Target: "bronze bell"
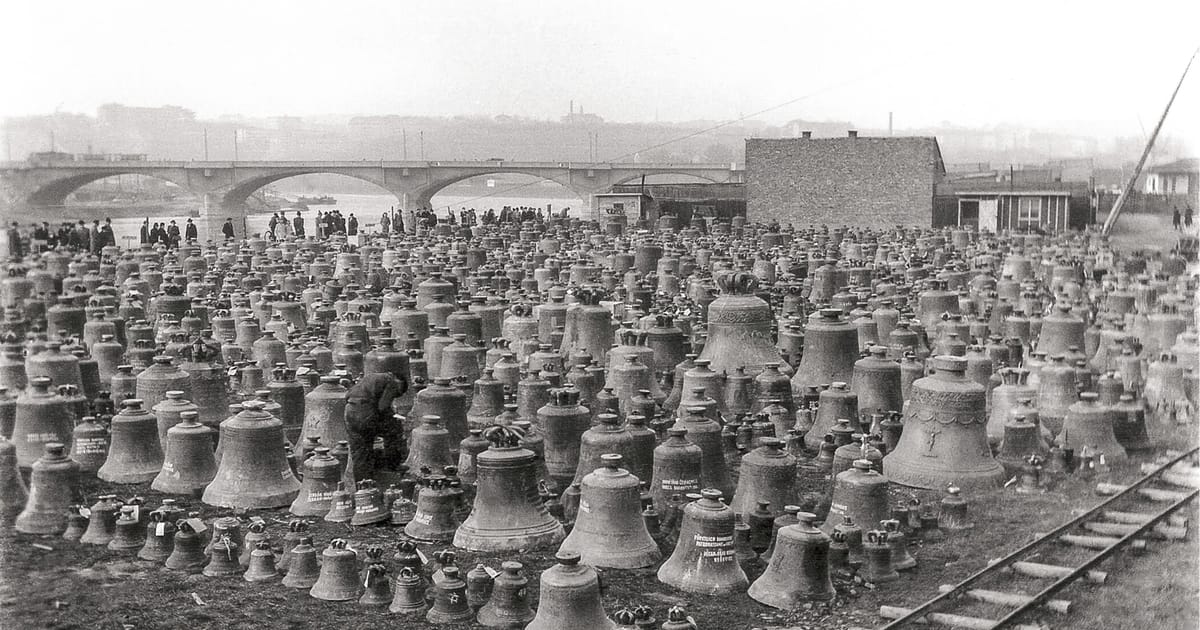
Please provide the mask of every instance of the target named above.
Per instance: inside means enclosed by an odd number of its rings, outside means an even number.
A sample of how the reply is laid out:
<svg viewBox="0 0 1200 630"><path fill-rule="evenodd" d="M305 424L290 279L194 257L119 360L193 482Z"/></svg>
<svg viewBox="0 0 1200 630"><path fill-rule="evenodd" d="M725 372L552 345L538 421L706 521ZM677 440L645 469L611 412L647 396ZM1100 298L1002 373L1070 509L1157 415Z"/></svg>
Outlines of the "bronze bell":
<svg viewBox="0 0 1200 630"><path fill-rule="evenodd" d="M687 505L684 510L678 541L670 558L658 569L657 576L659 581L685 591L708 595L720 595L739 591L749 586L748 579L737 561L733 540L735 520L734 512L720 501L721 493L712 487L701 491L702 498Z"/></svg>
<svg viewBox="0 0 1200 630"><path fill-rule="evenodd" d="M502 571L495 577L491 595L487 602L479 609L476 619L481 626L496 628L519 628L530 622L535 615L529 604L527 593L528 580L522 573L523 567L521 563L512 561L504 561L501 566Z"/></svg>
<svg viewBox="0 0 1200 630"><path fill-rule="evenodd" d="M936 373L913 383L912 396L906 403L905 429L895 450L884 457L884 467L890 480L903 485L929 489L940 488L951 482L969 491L995 488L1004 482L1004 470L993 458L987 442L986 389L965 377L966 360L960 357L940 356L932 359Z"/></svg>
<svg viewBox="0 0 1200 630"><path fill-rule="evenodd" d="M917 567L917 561L910 553L908 549L907 537L902 530L900 521L893 519L889 519L880 522L887 533L888 542L892 549L892 567L898 571L911 569ZM936 519L933 524L936 526Z"/></svg>
<svg viewBox="0 0 1200 630"><path fill-rule="evenodd" d="M156 562L165 562L173 552L176 526L168 517L166 512L156 510L150 513L150 522L146 527L143 545L136 556L140 559Z"/></svg>
<svg viewBox="0 0 1200 630"><path fill-rule="evenodd" d="M277 564L278 569L285 574L288 572L292 556L291 551L307 533L308 525L306 521L298 519L291 519L288 524L288 531L281 540L281 552Z"/></svg>
<svg viewBox="0 0 1200 630"><path fill-rule="evenodd" d="M701 467L701 485L706 488L713 488L721 492L723 496L731 496L734 489L725 460L721 440L721 427L713 420L705 416L703 408L697 407L687 407L685 416L677 424L687 429L687 438L701 449L702 454Z"/></svg>
<svg viewBox="0 0 1200 630"><path fill-rule="evenodd" d="M417 509L412 520L405 527L405 534L414 539L429 542L449 542L453 539L458 526L454 516L457 499L457 493L450 487L446 476L436 475L429 478L418 494Z"/></svg>
<svg viewBox="0 0 1200 630"><path fill-rule="evenodd" d="M243 573L243 579L248 582L264 582L279 578L274 556L269 541L261 540L256 543L254 550L251 552L247 570Z"/></svg>
<svg viewBox="0 0 1200 630"><path fill-rule="evenodd" d="M1148 450L1154 448L1148 434L1145 421L1147 410L1145 400L1130 393L1121 393L1118 402L1113 406L1114 418L1114 434L1117 440L1127 452L1135 452Z"/></svg>
<svg viewBox="0 0 1200 630"><path fill-rule="evenodd" d="M1041 368L1038 373L1037 397L1035 402L1038 410L1040 423L1056 435L1061 430L1067 415L1068 408L1078 400L1075 370L1067 364L1065 356L1061 354L1056 354L1051 357L1051 363Z"/></svg>
<svg viewBox="0 0 1200 630"><path fill-rule="evenodd" d="M605 614L601 602L598 576L593 568L581 563L580 554L560 551L555 557L558 563L541 574L539 604L533 620L526 626L526 630L560 630L564 628L572 628L578 630L615 630L615 625Z"/></svg>
<svg viewBox="0 0 1200 630"><path fill-rule="evenodd" d="M359 589L356 551L347 547L347 541L343 539L332 539L321 555L322 561L319 576L309 592L312 597L328 601L343 601L354 600L359 597Z"/></svg>
<svg viewBox="0 0 1200 630"><path fill-rule="evenodd" d="M418 470L424 466L432 470L439 470L444 467L452 464L450 456L450 433L442 424L442 417L435 415L423 415L421 419L421 424L413 429L409 441L409 453L405 463L412 470Z"/></svg>
<svg viewBox="0 0 1200 630"><path fill-rule="evenodd" d="M319 445L302 464L304 472L300 490L289 511L296 516L323 516L329 513L335 492L341 479L339 462L330 454L330 449Z"/></svg>
<svg viewBox="0 0 1200 630"><path fill-rule="evenodd" d="M304 420L301 435L318 437L322 444L331 445L343 440L348 440L348 429L345 418L346 402L348 391L340 377L332 375L327 375L320 378L320 384L306 395L304 401Z"/></svg>
<svg viewBox="0 0 1200 630"><path fill-rule="evenodd" d="M840 538L846 546L849 566L855 569L863 564L864 560L863 553L863 530L847 515L843 515L841 522L831 529L830 536L835 539Z"/></svg>
<svg viewBox="0 0 1200 630"><path fill-rule="evenodd" d="M88 473L95 473L103 464L107 458L109 447L109 439L108 430L96 421L96 416L84 416L73 431L71 447L71 458L79 463L81 472Z"/></svg>
<svg viewBox="0 0 1200 630"><path fill-rule="evenodd" d="M87 528L89 519L80 512L83 506L72 505L68 509L67 522L67 526L62 535L63 539L70 541L78 541ZM11 526L10 522L5 526ZM15 520L15 513L13 517Z"/></svg>
<svg viewBox="0 0 1200 630"><path fill-rule="evenodd" d="M466 593L468 605L476 613L490 598L493 586L493 578L489 571L494 572L482 563L477 563L475 567L467 572L465 580L466 586Z"/></svg>
<svg viewBox="0 0 1200 630"><path fill-rule="evenodd" d="M617 454L605 454L601 456L603 467L584 477L578 515L573 529L563 542L560 551L577 552L586 564L599 567L628 569L651 566L660 559L661 553L651 537L641 516L639 480L621 467L624 458Z"/></svg>
<svg viewBox="0 0 1200 630"><path fill-rule="evenodd" d="M65 446L58 442L48 442L43 445L44 454L32 464L28 496L23 509L17 516L14 523L16 531L29 534L61 534L67 527L67 507L77 501L80 495L78 464L65 455Z"/></svg>
<svg viewBox="0 0 1200 630"><path fill-rule="evenodd" d="M130 399L122 402L122 411L113 417L110 427L111 441L108 457L96 474L100 479L112 483L128 484L149 482L155 479L162 467L164 459L158 436L157 418L144 408L140 399Z"/></svg>
<svg viewBox="0 0 1200 630"><path fill-rule="evenodd" d="M1110 464L1122 462L1128 459L1124 449L1117 440L1113 428L1112 416L1106 408L1097 403L1098 394L1094 392L1085 392L1080 395L1080 401L1071 405L1067 413L1066 420L1055 441L1061 446L1081 451L1086 447L1099 454Z"/></svg>
<svg viewBox="0 0 1200 630"><path fill-rule="evenodd" d="M768 363L779 363L786 374L790 372L790 366L784 363L778 350L772 343L772 326L774 319L770 305L754 294L759 284L758 279L750 272L739 271L716 274L715 281L722 293L707 308L707 324L708 340L698 358L710 361L711 367L716 373L744 365L748 373L756 376Z"/></svg>
<svg viewBox="0 0 1200 630"><path fill-rule="evenodd" d="M238 560L240 551L237 543L229 536L225 535L214 540L209 552L209 563L204 567L202 574L208 577L228 577L242 573L245 569Z"/></svg>
<svg viewBox="0 0 1200 630"><path fill-rule="evenodd" d="M798 524L781 528L777 535L776 550L763 574L749 586L748 594L752 599L772 607L787 610L792 610L807 602L829 601L835 594L829 572L828 554L831 540L828 536L814 526L815 514L802 512L797 514Z"/></svg>
<svg viewBox="0 0 1200 630"><path fill-rule="evenodd" d="M819 393L819 402L813 424L805 436L805 443L809 448L818 449L825 434L833 430L839 419L847 419L849 422L847 434L862 432L859 416L858 394L850 390L847 383L838 381L831 384L829 388Z"/></svg>
<svg viewBox="0 0 1200 630"><path fill-rule="evenodd" d="M376 607L385 607L391 603L393 596L390 585L390 581L387 576L387 566L381 563L372 563L366 569L364 583L364 593L359 600L359 604Z"/></svg>
<svg viewBox="0 0 1200 630"><path fill-rule="evenodd" d="M877 523L888 516L888 495L889 479L873 469L869 460L861 459L853 462L851 469L838 474L834 481L829 517L822 526L822 530L829 534L841 521L841 516L849 516L855 523Z"/></svg>
<svg viewBox="0 0 1200 630"><path fill-rule="evenodd" d="M557 388L550 391L550 403L537 410L537 418L543 434L546 467L552 481L560 487L566 487L574 479L579 466L579 460L582 436L591 426L590 411L580 403L581 392L574 388Z"/></svg>
<svg viewBox="0 0 1200 630"><path fill-rule="evenodd" d="M887 356L888 352L887 347L880 345L875 345L868 348L869 356L855 362L850 388L858 395L858 409L864 412L898 410L902 408L903 402L901 391L901 375L900 364Z"/></svg>
<svg viewBox="0 0 1200 630"><path fill-rule="evenodd" d="M751 512L756 503L765 502L775 506L794 504L798 502L795 485L796 471L796 459L783 450L783 441L773 437L767 437L761 440L762 445L742 457L737 488L730 506L736 513L744 515Z"/></svg>
<svg viewBox="0 0 1200 630"><path fill-rule="evenodd" d="M282 422L263 410L262 401L252 400L243 403L243 410L220 424L220 439L223 452L215 479L204 491L202 499L205 504L238 508L257 509L289 506L301 487L292 472L281 446L283 442Z"/></svg>
<svg viewBox="0 0 1200 630"><path fill-rule="evenodd" d="M382 493L374 480L365 479L357 483L357 490L354 495L354 514L350 522L357 526L376 524L390 519L390 511L384 509Z"/></svg>
<svg viewBox="0 0 1200 630"><path fill-rule="evenodd" d="M673 606L668 610L667 619L661 626L661 630L698 630L698 626L692 617L687 614L684 608L680 606Z"/></svg>
<svg viewBox="0 0 1200 630"><path fill-rule="evenodd" d="M785 505L781 514L772 520L772 529L770 543L766 550L760 555L760 559L765 563L769 563L774 554L778 532L784 527L797 524L799 521L796 515L803 511L802 507L795 505Z"/></svg>
<svg viewBox="0 0 1200 630"><path fill-rule="evenodd" d="M668 438L654 449L652 478L650 490L656 507L660 514L667 514L669 497L675 494L685 494L699 491L701 487L702 461L703 455L701 449L687 438L687 427L675 426L667 430Z"/></svg>
<svg viewBox="0 0 1200 630"><path fill-rule="evenodd" d="M960 531L974 528L968 517L968 503L960 494L960 490L957 486L951 485L946 489L947 495L941 499L937 522L938 528L953 531Z"/></svg>
<svg viewBox="0 0 1200 630"><path fill-rule="evenodd" d="M426 415L438 416L441 426L448 432L447 449L455 452L460 441L468 435L467 414L467 396L462 390L452 384L450 379L434 378L431 385L424 388L416 394L410 417L422 418ZM412 470L420 467L413 466L411 462L407 462Z"/></svg>
<svg viewBox="0 0 1200 630"><path fill-rule="evenodd" d="M330 522L346 523L350 522L354 514L354 497L355 493L345 488L344 482L339 480L337 483L336 489L333 493L329 509L326 513L323 520Z"/></svg>
<svg viewBox="0 0 1200 630"><path fill-rule="evenodd" d="M319 571L316 553L311 536L304 534L299 539L297 543L288 553L289 558L287 562L288 566L287 575L283 578L282 583L285 587L303 589L309 589L315 584L319 577Z"/></svg>
<svg viewBox="0 0 1200 630"><path fill-rule="evenodd" d="M468 550L493 552L540 548L559 543L564 537L562 525L550 515L538 495L535 456L532 451L521 446L521 434L516 429L495 425L484 432L492 446L477 457L477 488L471 512L453 536L454 545Z"/></svg>
<svg viewBox="0 0 1200 630"><path fill-rule="evenodd" d="M864 554L866 559L862 574L864 580L873 583L884 583L899 580L900 576L893 566L893 549L889 539L889 533L882 530L872 530L865 533Z"/></svg>
<svg viewBox="0 0 1200 630"><path fill-rule="evenodd" d="M168 494L192 495L203 490L215 477L217 469L212 447L212 429L198 423L198 414L194 411L185 411L180 414L180 423L167 429L166 451L160 471L153 481L151 488L157 491Z"/></svg>
<svg viewBox="0 0 1200 630"><path fill-rule="evenodd" d="M0 528L6 528L11 527L25 506L28 498L28 491L19 471L16 454L16 446L3 435L0 435Z"/></svg>
<svg viewBox="0 0 1200 630"><path fill-rule="evenodd" d="M394 595L388 609L391 613L409 616L425 613L426 609L425 590L419 570L405 565L400 569L394 582Z"/></svg>
<svg viewBox="0 0 1200 630"><path fill-rule="evenodd" d="M121 509L117 520L115 524L114 535L107 545L108 550L122 553L140 550L145 543L145 532L135 513L135 506L125 505Z"/></svg>
<svg viewBox="0 0 1200 630"><path fill-rule="evenodd" d="M759 500L754 509L745 514L745 520L750 531L750 547L757 554L761 554L767 550L771 543L773 531L773 524L776 517L783 510L771 510L771 504L767 501Z"/></svg>
<svg viewBox="0 0 1200 630"><path fill-rule="evenodd" d="M635 410L634 401L640 390L650 390L657 400L664 400L666 395L661 395L651 367L640 362L640 357L636 354L626 354L623 359L610 365L605 382L605 387L612 390L618 397L618 404L621 416L627 415Z"/></svg>
<svg viewBox="0 0 1200 630"><path fill-rule="evenodd" d="M842 309L824 308L809 318L805 331L805 349L792 380L792 389L795 396L802 396L808 386L837 382L848 382L852 379L854 363L858 356L858 334L854 326L845 319Z"/></svg>
<svg viewBox="0 0 1200 630"><path fill-rule="evenodd" d="M1019 409L1015 409L1004 426L1005 432L995 459L1005 468L1007 476L1015 475L1030 455L1037 455L1044 458L1048 456L1049 452L1041 438L1038 427L1026 421L1026 415Z"/></svg>
<svg viewBox="0 0 1200 630"><path fill-rule="evenodd" d="M165 560L164 565L167 569L192 573L199 572L205 564L206 559L200 534L195 531L193 523L200 527L204 524L197 519L181 519L175 523L176 529L173 539L172 551L169 557Z"/></svg>
<svg viewBox="0 0 1200 630"><path fill-rule="evenodd" d="M468 604L466 593L466 583L461 579L459 567L453 566L446 566L442 572L442 581L435 583L435 597L433 605L426 614L426 621L435 624L455 623L467 621L475 617Z"/></svg>
<svg viewBox="0 0 1200 630"><path fill-rule="evenodd" d="M17 397L14 423L10 438L16 449L17 462L22 471L28 471L34 462L43 455L44 445L51 442L60 443L67 447L71 445L74 416L66 398L51 390L51 378L44 376L35 376L29 380L28 388Z"/></svg>
<svg viewBox="0 0 1200 630"><path fill-rule="evenodd" d="M254 518L248 525L247 530L239 544L240 553L239 558L239 562L244 566L248 566L253 552L257 548L257 544L261 541L269 541L270 537L266 530L265 522L258 518Z"/></svg>

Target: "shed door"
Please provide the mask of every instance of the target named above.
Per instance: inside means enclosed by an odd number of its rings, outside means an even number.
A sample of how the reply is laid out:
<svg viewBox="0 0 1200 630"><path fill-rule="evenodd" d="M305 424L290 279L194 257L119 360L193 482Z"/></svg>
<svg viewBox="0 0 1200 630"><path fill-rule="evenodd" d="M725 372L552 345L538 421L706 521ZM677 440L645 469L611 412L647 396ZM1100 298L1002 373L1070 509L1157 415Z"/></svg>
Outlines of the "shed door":
<svg viewBox="0 0 1200 630"><path fill-rule="evenodd" d="M996 232L998 224L998 203L996 199L983 199L979 201L979 217L978 226L981 231L987 231Z"/></svg>

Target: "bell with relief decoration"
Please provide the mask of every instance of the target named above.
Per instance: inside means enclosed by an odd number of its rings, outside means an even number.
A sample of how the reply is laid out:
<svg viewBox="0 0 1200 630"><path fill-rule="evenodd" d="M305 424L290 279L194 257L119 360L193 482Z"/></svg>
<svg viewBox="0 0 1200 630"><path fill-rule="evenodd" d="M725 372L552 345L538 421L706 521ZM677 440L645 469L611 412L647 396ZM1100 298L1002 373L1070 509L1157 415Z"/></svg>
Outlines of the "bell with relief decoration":
<svg viewBox="0 0 1200 630"><path fill-rule="evenodd" d="M562 526L547 510L539 497L536 460L534 452L521 446L521 435L515 428L494 426L484 431L484 436L492 445L476 457L476 491L472 511L453 535L453 545L470 551L504 552L542 548L562 541L564 534Z"/></svg>
<svg viewBox="0 0 1200 630"><path fill-rule="evenodd" d="M952 483L969 492L981 491L997 487L1004 481L1004 470L992 456L987 440L986 389L966 377L966 358L939 355L932 359L935 374L915 381L904 414L904 430L895 450L884 457L883 464L889 480L902 485L928 489L940 489Z"/></svg>
<svg viewBox="0 0 1200 630"><path fill-rule="evenodd" d="M578 552L586 563L598 567L628 569L651 566L660 559L661 553L648 532L645 521L641 518L640 481L621 466L623 457L609 452L601 456L602 467L583 478L579 509L574 527L562 544L559 551Z"/></svg>
<svg viewBox="0 0 1200 630"><path fill-rule="evenodd" d="M755 294L759 282L752 272L741 271L720 273L715 280L721 291L721 295L708 306L707 330L708 339L699 358L709 361L710 368L718 373L743 366L748 374L757 375L768 364L779 364L781 371L790 375L791 367L784 362L778 350L773 344L771 329L774 319L770 306ZM857 350L857 338L854 332L855 353Z"/></svg>

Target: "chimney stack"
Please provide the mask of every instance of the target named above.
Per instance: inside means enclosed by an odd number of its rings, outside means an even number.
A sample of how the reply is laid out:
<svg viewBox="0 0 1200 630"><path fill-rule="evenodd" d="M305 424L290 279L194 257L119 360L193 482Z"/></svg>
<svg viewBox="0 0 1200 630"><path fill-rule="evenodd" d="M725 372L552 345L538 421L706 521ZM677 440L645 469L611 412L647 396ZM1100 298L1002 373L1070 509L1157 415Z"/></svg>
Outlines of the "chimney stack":
<svg viewBox="0 0 1200 630"><path fill-rule="evenodd" d="M812 131L802 131L802 138L808 139L812 137Z"/></svg>
<svg viewBox="0 0 1200 630"><path fill-rule="evenodd" d="M857 138L858 134L857 130L849 130L848 133L848 137L852 139Z"/></svg>

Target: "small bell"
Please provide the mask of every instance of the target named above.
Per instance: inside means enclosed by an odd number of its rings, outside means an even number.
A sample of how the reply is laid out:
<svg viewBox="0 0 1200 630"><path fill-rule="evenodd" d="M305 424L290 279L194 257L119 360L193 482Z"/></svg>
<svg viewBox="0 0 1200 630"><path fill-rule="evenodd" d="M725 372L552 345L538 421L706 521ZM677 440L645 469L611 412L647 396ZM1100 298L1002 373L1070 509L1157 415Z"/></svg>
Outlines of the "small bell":
<svg viewBox="0 0 1200 630"><path fill-rule="evenodd" d="M275 557L268 540L261 540L256 543L255 549L251 553L247 569L242 578L248 582L261 582L270 581L278 578L278 573L275 561Z"/></svg>
<svg viewBox="0 0 1200 630"><path fill-rule="evenodd" d="M230 516L217 518L213 523L213 531L211 535L207 546L205 549L205 554L211 554L213 549L220 541L224 537L228 537L239 550L244 546L243 536L241 528L241 523L236 517Z"/></svg>
<svg viewBox="0 0 1200 630"><path fill-rule="evenodd" d="M292 556L290 552L306 534L308 527L307 522L299 519L292 519L288 524L288 533L284 535L281 545L281 552L277 566L280 571L285 574L288 572Z"/></svg>
<svg viewBox="0 0 1200 630"><path fill-rule="evenodd" d="M751 531L750 526L743 521L742 515L735 513L734 541L735 555L739 563L744 564L758 559L758 554L750 547Z"/></svg>
<svg viewBox="0 0 1200 630"><path fill-rule="evenodd" d="M922 508L920 515L920 536L923 541L930 542L938 542L945 539L945 535L942 531L939 525L939 514L934 509L932 505L928 504Z"/></svg>
<svg viewBox="0 0 1200 630"><path fill-rule="evenodd" d="M317 580L310 590L310 595L315 598L328 601L341 601L354 600L359 597L359 587L357 573L357 555L354 550L347 547L347 541L343 539L333 539L323 551L320 572Z"/></svg>
<svg viewBox="0 0 1200 630"><path fill-rule="evenodd" d="M682 607L678 606L674 606L668 610L667 620L662 625L662 630L698 630L698 626L692 617L688 615Z"/></svg>
<svg viewBox="0 0 1200 630"><path fill-rule="evenodd" d="M862 576L867 582L876 583L884 583L899 580L900 576L893 567L892 562L893 553L891 544L888 539L888 532L881 530L872 530L865 533L864 552L866 560Z"/></svg>
<svg viewBox="0 0 1200 630"><path fill-rule="evenodd" d="M847 547L849 555L848 560L849 565L856 570L864 563L863 540L863 531L853 520L849 515L844 515L840 524L836 525L830 533L831 537L834 532L840 532Z"/></svg>
<svg viewBox="0 0 1200 630"><path fill-rule="evenodd" d="M634 612L626 607L617 611L613 616L616 626L615 630L637 630L636 623L636 616Z"/></svg>
<svg viewBox="0 0 1200 630"><path fill-rule="evenodd" d="M1042 458L1036 455L1031 455L1022 465L1017 477L1018 483L1015 491L1020 494L1030 494L1041 493L1045 491L1042 484L1042 475L1043 471L1042 462Z"/></svg>
<svg viewBox="0 0 1200 630"><path fill-rule="evenodd" d="M390 512L383 509L383 499L382 494L374 480L365 479L358 482L358 488L353 498L354 502L354 515L350 521L352 525L359 526L377 524L390 519Z"/></svg>
<svg viewBox="0 0 1200 630"><path fill-rule="evenodd" d="M392 602L392 594L386 566L381 563L372 563L367 568L364 583L365 592L359 600L359 604L375 607L386 607Z"/></svg>
<svg viewBox="0 0 1200 630"><path fill-rule="evenodd" d="M239 561L242 565L248 567L253 553L259 542L264 541L269 542L269 535L266 531L266 523L256 517L257 520L252 520L248 527L248 531L244 536L239 546L241 550Z"/></svg>
<svg viewBox="0 0 1200 630"><path fill-rule="evenodd" d="M476 613L490 598L493 586L493 579L484 564L480 563L468 572L466 578L466 592L468 604Z"/></svg>
<svg viewBox="0 0 1200 630"><path fill-rule="evenodd" d="M435 584L436 591L434 604L426 614L426 621L435 624L441 624L465 622L475 618L468 604L466 592L466 583L461 579L459 567L448 566L443 569L441 582Z"/></svg>
<svg viewBox="0 0 1200 630"><path fill-rule="evenodd" d="M151 521L146 528L144 544L136 556L141 559L156 562L164 562L172 555L176 526L167 517L165 512L155 511L150 514Z"/></svg>
<svg viewBox="0 0 1200 630"><path fill-rule="evenodd" d="M838 577L845 578L852 575L855 569L852 569L849 560L849 547L846 542L845 533L835 528L830 535L830 543L828 559L828 565L830 574Z"/></svg>
<svg viewBox="0 0 1200 630"><path fill-rule="evenodd" d="M454 510L456 506L457 494L449 485L446 476L435 475L430 477L418 495L417 510L411 522L405 526L405 534L419 541L448 543L454 538L458 525L454 517Z"/></svg>
<svg viewBox="0 0 1200 630"><path fill-rule="evenodd" d="M228 535L223 535L218 539L210 547L209 562L202 571L203 575L210 577L226 577L241 574L244 569L238 560L239 554L238 544Z"/></svg>
<svg viewBox="0 0 1200 630"><path fill-rule="evenodd" d="M145 544L144 531L133 506L127 505L121 507L120 514L115 524L114 535L106 547L111 551L120 552L132 552L138 550Z"/></svg>
<svg viewBox="0 0 1200 630"><path fill-rule="evenodd" d="M403 540L398 543L396 552L393 556L393 561L401 567L410 567L420 576L424 564L418 551L416 543L410 540Z"/></svg>
<svg viewBox="0 0 1200 630"><path fill-rule="evenodd" d="M30 474L28 495L22 510L15 518L14 527L18 532L29 534L60 534L65 530L67 523L67 507L79 500L79 465L65 454L65 445L54 441L42 444L42 456L33 462ZM28 434L31 440L34 434Z"/></svg>
<svg viewBox="0 0 1200 630"><path fill-rule="evenodd" d="M392 613L407 616L412 616L426 612L425 589L419 570L415 570L411 567L403 566L394 581L394 595L388 609Z"/></svg>
<svg viewBox="0 0 1200 630"><path fill-rule="evenodd" d="M324 520L328 522L346 523L351 521L355 512L355 506L354 502L355 494L346 489L344 482L339 481L337 485L337 489L334 491L329 510L324 516Z"/></svg>
<svg viewBox="0 0 1200 630"><path fill-rule="evenodd" d="M173 551L163 564L167 569L192 573L199 572L204 565L206 560L200 535L194 529L191 521L187 519L182 519L176 522L176 529L173 539Z"/></svg>
<svg viewBox="0 0 1200 630"><path fill-rule="evenodd" d="M759 554L763 554L770 545L774 518L783 511L781 510L777 513L770 509L771 505L769 501L759 500L756 504L755 508L746 515L746 522L750 529L750 545L752 550Z"/></svg>
<svg viewBox="0 0 1200 630"><path fill-rule="evenodd" d="M501 564L502 571L494 580L490 597L477 614L477 620L480 625L493 628L520 628L529 623L535 615L529 604L527 590L528 580L522 573L523 566L520 562L506 561Z"/></svg>
<svg viewBox="0 0 1200 630"><path fill-rule="evenodd" d="M658 630L660 626L654 616L652 609L648 606L642 605L635 608L633 611L635 618L635 627L639 630Z"/></svg>
<svg viewBox="0 0 1200 630"><path fill-rule="evenodd" d="M80 511L84 507L76 505L68 507L67 527L62 536L65 540L74 541L78 541L87 528L89 521L88 517L83 515Z"/></svg>
<svg viewBox="0 0 1200 630"><path fill-rule="evenodd" d="M887 533L887 539L893 551L892 567L897 571L915 568L917 564L916 559L909 553L906 536L901 529L899 521L890 519L881 522Z"/></svg>
<svg viewBox="0 0 1200 630"><path fill-rule="evenodd" d="M282 582L285 587L301 589L309 589L315 584L319 577L319 570L316 553L311 536L307 534L303 534L292 549L286 555L290 557L287 561L288 571Z"/></svg>
<svg viewBox="0 0 1200 630"><path fill-rule="evenodd" d="M960 490L957 486L951 485L947 487L947 494L941 501L938 525L941 530L958 531L974 528L968 516L968 502L960 496Z"/></svg>
<svg viewBox="0 0 1200 630"><path fill-rule="evenodd" d="M20 474L17 461L16 446L6 436L10 433L0 428L0 528L7 528L13 525L18 515L23 511L28 499L28 490ZM69 516L67 532L71 530ZM72 539L77 539L80 534L75 534Z"/></svg>

